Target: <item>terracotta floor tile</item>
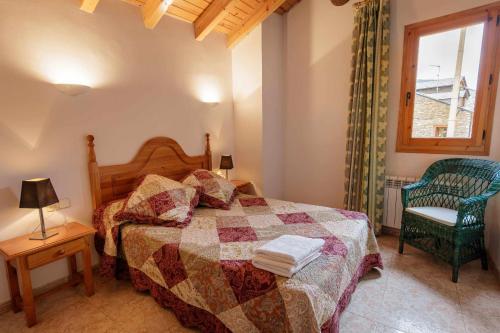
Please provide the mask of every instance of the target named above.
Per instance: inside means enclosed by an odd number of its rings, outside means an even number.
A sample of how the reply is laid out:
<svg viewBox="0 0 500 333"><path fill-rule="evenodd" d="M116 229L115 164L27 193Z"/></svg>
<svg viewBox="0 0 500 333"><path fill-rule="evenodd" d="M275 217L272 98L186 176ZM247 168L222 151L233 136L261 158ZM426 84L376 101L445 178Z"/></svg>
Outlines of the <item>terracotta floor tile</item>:
<svg viewBox="0 0 500 333"><path fill-rule="evenodd" d="M25 317L23 311L16 314L12 312L8 312L0 316L0 332L20 332L18 333L30 332L25 323Z"/></svg>
<svg viewBox="0 0 500 333"><path fill-rule="evenodd" d="M70 332L89 332L118 333L121 331L121 327L117 326L115 322L102 313L101 309L95 307L87 299L83 299L64 307L54 307L38 318L39 322L30 332L40 333L49 332L59 332L63 333Z"/></svg>
<svg viewBox="0 0 500 333"><path fill-rule="evenodd" d="M430 255L406 245L403 256L398 253L398 238L383 236L378 240L386 269L370 271L360 282L346 310L341 317L340 325L341 333L420 333L424 332L435 333L481 333L500 332L500 283L490 271L482 271L478 260L465 265L460 269L459 284L451 283L451 267ZM107 280L96 275L95 282L96 294L88 299L85 295L83 286L61 291L37 300L37 312L39 323L31 329L26 328L24 314L11 312L0 315L0 332L42 333L89 332L121 333L152 332L197 332L181 325L172 312L159 306L147 293L136 292L128 281Z"/></svg>
<svg viewBox="0 0 500 333"><path fill-rule="evenodd" d="M184 332L195 332L197 331L183 327L177 320L172 312L163 308L156 303L152 297L149 297L133 304L125 311L120 311L110 316L114 321L122 322L126 322L126 332L143 333Z"/></svg>
<svg viewBox="0 0 500 333"><path fill-rule="evenodd" d="M349 311L345 311L342 316L340 322L340 331L343 333L358 333L362 332L381 333L404 333L397 330L366 318L355 314Z"/></svg>
<svg viewBox="0 0 500 333"><path fill-rule="evenodd" d="M468 333L487 333L500 332L500 317L494 317L486 315L479 313L472 313L464 312L465 324L466 329Z"/></svg>

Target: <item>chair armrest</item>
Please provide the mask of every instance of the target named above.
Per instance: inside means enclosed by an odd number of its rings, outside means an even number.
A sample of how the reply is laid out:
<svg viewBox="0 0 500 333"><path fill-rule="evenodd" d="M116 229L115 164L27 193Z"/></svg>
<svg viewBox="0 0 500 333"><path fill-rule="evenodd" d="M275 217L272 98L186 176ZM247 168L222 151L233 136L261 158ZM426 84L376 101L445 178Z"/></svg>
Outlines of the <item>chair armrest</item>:
<svg viewBox="0 0 500 333"><path fill-rule="evenodd" d="M488 200L490 198L496 194L497 193L492 191L488 191L479 195L460 200L460 208L463 204L464 206L471 205L483 202L486 203Z"/></svg>
<svg viewBox="0 0 500 333"><path fill-rule="evenodd" d="M457 223L457 227L466 226L471 226L484 223L484 214L486 206L488 199L497 193L489 191L479 195L460 200L458 210Z"/></svg>
<svg viewBox="0 0 500 333"><path fill-rule="evenodd" d="M429 184L429 181L425 180L421 180L417 182L403 187L402 187L401 191L402 199L402 203L404 208L407 208L412 201L422 195L425 195L430 194L425 191L425 190ZM420 192L424 192L425 193L420 193Z"/></svg>

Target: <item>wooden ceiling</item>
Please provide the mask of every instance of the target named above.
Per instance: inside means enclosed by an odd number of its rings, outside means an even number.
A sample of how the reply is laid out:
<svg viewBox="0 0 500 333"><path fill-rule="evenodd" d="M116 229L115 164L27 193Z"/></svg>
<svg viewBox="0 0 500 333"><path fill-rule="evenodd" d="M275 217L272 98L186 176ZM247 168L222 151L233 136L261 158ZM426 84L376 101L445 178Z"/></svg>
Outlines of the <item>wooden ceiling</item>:
<svg viewBox="0 0 500 333"><path fill-rule="evenodd" d="M120 0L139 7L142 13L145 28L153 29L164 14L193 24L195 40L202 41L210 32L215 31L226 34L228 47L233 47L243 38L270 15L274 12L283 15L301 0ZM80 9L92 14L98 6L99 0L81 0Z"/></svg>

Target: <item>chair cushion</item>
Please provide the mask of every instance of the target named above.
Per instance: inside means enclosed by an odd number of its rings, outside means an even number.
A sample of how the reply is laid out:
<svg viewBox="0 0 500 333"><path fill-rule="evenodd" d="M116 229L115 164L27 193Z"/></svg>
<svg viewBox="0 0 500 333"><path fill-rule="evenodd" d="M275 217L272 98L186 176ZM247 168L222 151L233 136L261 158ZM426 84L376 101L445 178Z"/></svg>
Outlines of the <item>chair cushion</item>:
<svg viewBox="0 0 500 333"><path fill-rule="evenodd" d="M455 226L457 218L458 211L446 208L438 207L410 207L405 209L408 212L426 218L445 225L451 226Z"/></svg>

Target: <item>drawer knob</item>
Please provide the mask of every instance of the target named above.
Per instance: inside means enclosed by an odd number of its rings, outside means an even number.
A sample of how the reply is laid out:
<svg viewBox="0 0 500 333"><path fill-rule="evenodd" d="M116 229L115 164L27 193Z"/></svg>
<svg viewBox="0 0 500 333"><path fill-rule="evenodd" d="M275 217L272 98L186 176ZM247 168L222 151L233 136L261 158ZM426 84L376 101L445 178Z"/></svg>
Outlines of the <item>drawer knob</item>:
<svg viewBox="0 0 500 333"><path fill-rule="evenodd" d="M62 255L65 254L65 250L64 249L60 249L57 253L58 255Z"/></svg>

